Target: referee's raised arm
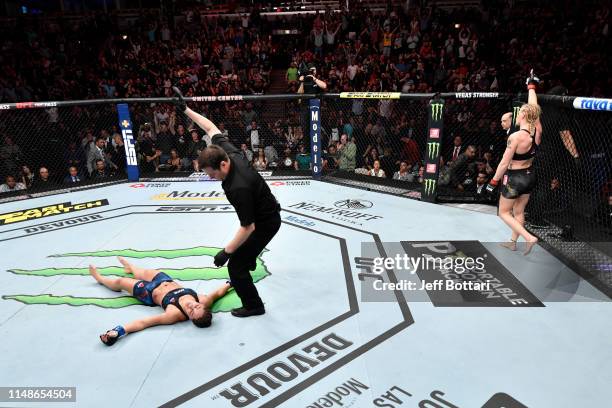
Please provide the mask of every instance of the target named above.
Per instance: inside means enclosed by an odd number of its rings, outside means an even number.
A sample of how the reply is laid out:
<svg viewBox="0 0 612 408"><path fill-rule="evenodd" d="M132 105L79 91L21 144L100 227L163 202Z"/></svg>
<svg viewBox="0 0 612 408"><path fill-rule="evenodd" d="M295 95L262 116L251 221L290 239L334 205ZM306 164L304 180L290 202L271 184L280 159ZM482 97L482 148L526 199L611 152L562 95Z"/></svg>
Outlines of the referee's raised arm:
<svg viewBox="0 0 612 408"><path fill-rule="evenodd" d="M227 199L236 211L240 224L233 237L214 257L214 266L221 267L227 263L227 267L231 283L242 302L243 307L232 310L232 315L239 317L246 317L265 314L265 308L253 281L250 271L255 270L258 258L266 246L277 233L281 226L280 206L262 176L250 167L239 149L232 145L227 138L223 136L215 124L208 119L188 108L179 90L175 88L177 109L186 114L212 138L212 144L202 151L198 158L199 167L211 177L220 181Z"/></svg>

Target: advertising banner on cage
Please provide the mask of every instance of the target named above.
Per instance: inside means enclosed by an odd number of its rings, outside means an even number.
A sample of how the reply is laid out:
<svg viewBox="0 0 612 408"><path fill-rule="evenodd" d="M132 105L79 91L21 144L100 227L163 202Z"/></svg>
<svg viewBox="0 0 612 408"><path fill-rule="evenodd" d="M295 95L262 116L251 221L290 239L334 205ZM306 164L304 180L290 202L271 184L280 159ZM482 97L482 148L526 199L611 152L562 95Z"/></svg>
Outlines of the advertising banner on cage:
<svg viewBox="0 0 612 408"><path fill-rule="evenodd" d="M444 100L439 99L435 100L431 100L428 109L428 131L425 156L424 160L425 164L425 169L423 175L423 182L421 198L424 201L435 202L438 181L439 167L443 136L443 122Z"/></svg>
<svg viewBox="0 0 612 408"><path fill-rule="evenodd" d="M322 167L321 142L320 117L321 112L320 107L320 99L310 99L309 103L310 111L310 129L311 151L311 160L313 177L317 178L321 177Z"/></svg>
<svg viewBox="0 0 612 408"><path fill-rule="evenodd" d="M139 176L138 162L135 148L135 143L133 135L132 126L129 111L128 104L118 104L117 108L119 123L123 139L126 156L126 169L129 182L130 181L139 181Z"/></svg>

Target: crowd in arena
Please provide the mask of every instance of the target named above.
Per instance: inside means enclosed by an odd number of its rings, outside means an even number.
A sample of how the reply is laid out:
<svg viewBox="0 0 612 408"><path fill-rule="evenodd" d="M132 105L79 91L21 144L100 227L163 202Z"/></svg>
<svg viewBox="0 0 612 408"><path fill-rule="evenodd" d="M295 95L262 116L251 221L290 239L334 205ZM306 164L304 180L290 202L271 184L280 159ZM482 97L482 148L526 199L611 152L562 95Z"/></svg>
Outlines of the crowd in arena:
<svg viewBox="0 0 612 408"><path fill-rule="evenodd" d="M18 19L18 28L2 38L0 102L172 96L171 86L178 85L186 96L266 94L273 79L272 68L282 68L286 93L298 93L304 77L313 73L327 85L326 92L362 91L418 93L483 91L516 93L524 90L524 75L533 67L542 79L541 92L602 96L610 92L609 59L607 54L609 10L603 6L585 9L573 1L561 9L496 0L488 0L481 9L447 11L414 3L408 10L400 3L377 15L367 8L338 11L322 10L316 14L266 20L255 11L232 19L222 17L203 20L191 10L176 24L154 13L144 13L130 29L120 28L110 16L93 14L72 25L44 24L35 20ZM328 109L323 119L324 170L345 170L372 176L417 183L422 180L427 120L425 106L415 107L388 100L336 102L323 100ZM121 176L125 173L123 140L110 111L108 120L88 123L89 109L75 107L58 119L58 109L47 109L45 122L56 123L55 134L63 140L61 166L28 161L28 139L6 120L0 127L1 176L12 176L1 189L29 188ZM292 101L281 106L237 101L220 104L196 104L197 109L215 120L256 169L307 170L311 167L303 115L305 102ZM499 121L510 106L493 109L458 103L450 107L443 151L441 184L479 194L494 171L502 153L506 134ZM197 156L210 140L168 104L133 104L132 108L141 172L198 171ZM295 28L303 35L273 35L275 29ZM75 116L76 129L58 122ZM272 107L279 110L272 121L265 111Z"/></svg>

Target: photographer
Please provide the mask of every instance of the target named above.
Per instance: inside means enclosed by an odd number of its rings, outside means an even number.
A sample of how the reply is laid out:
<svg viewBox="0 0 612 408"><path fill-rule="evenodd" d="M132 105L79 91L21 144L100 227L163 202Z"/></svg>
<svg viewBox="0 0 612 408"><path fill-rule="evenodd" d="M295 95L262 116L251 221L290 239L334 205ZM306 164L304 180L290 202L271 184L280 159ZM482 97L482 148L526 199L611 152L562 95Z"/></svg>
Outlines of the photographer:
<svg viewBox="0 0 612 408"><path fill-rule="evenodd" d="M316 94L327 88L327 84L316 77L316 68L312 63L308 67L308 74L304 76L300 72L299 82L300 80L300 85L298 89L298 93L303 94ZM310 130L309 126L310 122L308 104L306 101L306 106L303 110L302 119L302 127L304 136L310 135Z"/></svg>
<svg viewBox="0 0 612 408"><path fill-rule="evenodd" d="M327 89L327 85L326 82L321 80L316 77L316 68L312 63L308 67L308 74L299 76L300 86L297 93L315 94Z"/></svg>

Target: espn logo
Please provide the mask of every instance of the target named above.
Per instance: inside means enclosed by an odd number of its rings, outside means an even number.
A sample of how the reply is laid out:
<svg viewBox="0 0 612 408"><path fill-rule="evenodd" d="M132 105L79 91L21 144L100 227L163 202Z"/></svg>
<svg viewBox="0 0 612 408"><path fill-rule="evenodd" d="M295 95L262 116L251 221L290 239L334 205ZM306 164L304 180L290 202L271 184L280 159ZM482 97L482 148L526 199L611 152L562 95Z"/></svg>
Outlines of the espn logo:
<svg viewBox="0 0 612 408"><path fill-rule="evenodd" d="M124 143L125 153L126 151L127 165L137 165L137 159L133 137L132 129L122 129L122 135Z"/></svg>
<svg viewBox="0 0 612 408"><path fill-rule="evenodd" d="M429 133L429 137L431 138L438 139L440 136L440 129L438 128L430 128Z"/></svg>

